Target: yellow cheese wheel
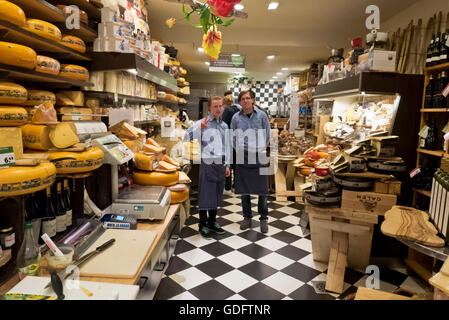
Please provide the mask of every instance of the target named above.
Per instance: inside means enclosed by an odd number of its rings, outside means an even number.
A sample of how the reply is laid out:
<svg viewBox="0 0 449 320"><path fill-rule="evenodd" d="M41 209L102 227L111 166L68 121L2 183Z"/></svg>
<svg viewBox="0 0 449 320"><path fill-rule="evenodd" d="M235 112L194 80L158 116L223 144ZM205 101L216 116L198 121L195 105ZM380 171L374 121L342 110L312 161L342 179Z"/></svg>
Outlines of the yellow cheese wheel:
<svg viewBox="0 0 449 320"><path fill-rule="evenodd" d="M151 155L148 155L144 153L136 153L134 158L137 169L145 171L152 171L155 169L154 166L156 164L155 157Z"/></svg>
<svg viewBox="0 0 449 320"><path fill-rule="evenodd" d="M64 107L62 107L58 109L58 113L63 114L64 114L61 119L63 121L70 121L89 120L93 120L92 111L90 108L65 107Z"/></svg>
<svg viewBox="0 0 449 320"><path fill-rule="evenodd" d="M47 101L49 101L53 104L57 103L56 102L56 97L54 93L48 91L34 90L28 90L28 100L21 105L31 107L37 106Z"/></svg>
<svg viewBox="0 0 449 320"><path fill-rule="evenodd" d="M177 184L179 179L179 172L177 171L173 173L148 172L140 171L135 171L133 179L136 184L147 186L172 186Z"/></svg>
<svg viewBox="0 0 449 320"><path fill-rule="evenodd" d="M104 154L102 150L98 148L93 148L89 150L84 152L69 152L49 151L50 155L49 159L55 166L58 174L65 174L80 173L89 172L94 170L102 166L104 158Z"/></svg>
<svg viewBox="0 0 449 320"><path fill-rule="evenodd" d="M37 166L33 167L18 166L2 169L0 177L0 197L6 197L15 196L32 193L42 190L53 184L56 178L56 169L54 164L46 162L48 163L42 163Z"/></svg>
<svg viewBox="0 0 449 320"><path fill-rule="evenodd" d="M175 185L177 186L167 188L170 190L171 196L171 200L170 204L176 204L181 203L187 200L189 196L189 189L187 186L183 185Z"/></svg>
<svg viewBox="0 0 449 320"><path fill-rule="evenodd" d="M61 41L61 32L59 28L58 28L54 25L45 21L36 19L27 19L26 24L23 28L26 30L36 34L45 38L50 39L56 41Z"/></svg>
<svg viewBox="0 0 449 320"><path fill-rule="evenodd" d="M37 57L37 61L36 70L38 72L46 73L56 75L58 75L60 70L60 63L56 60L52 58L38 55Z"/></svg>
<svg viewBox="0 0 449 320"><path fill-rule="evenodd" d="M26 22L26 19L24 11L18 6L8 1L0 0L0 20L4 20L21 27L25 26Z"/></svg>
<svg viewBox="0 0 449 320"><path fill-rule="evenodd" d="M53 146L49 138L50 129L48 126L42 125L27 124L21 127L22 133L23 144L25 148L37 150L42 150L46 151L53 147Z"/></svg>
<svg viewBox="0 0 449 320"><path fill-rule="evenodd" d="M86 48L85 44L83 40L77 37L69 35L64 35L61 41L63 45L73 49L74 50L79 52L84 53L86 52Z"/></svg>
<svg viewBox="0 0 449 320"><path fill-rule="evenodd" d="M26 110L28 114L28 119L32 119L36 111L36 108L34 107L25 107Z"/></svg>
<svg viewBox="0 0 449 320"><path fill-rule="evenodd" d="M27 90L22 86L18 85L14 83L6 82L0 82L0 104L7 104L20 105L27 101L28 95Z"/></svg>
<svg viewBox="0 0 449 320"><path fill-rule="evenodd" d="M13 66L22 67L28 69L35 69L37 61L37 56L36 52L32 49L28 47L21 45L13 43L0 41L0 63Z"/></svg>
<svg viewBox="0 0 449 320"><path fill-rule="evenodd" d="M75 65L63 64L62 63L60 71L59 76L78 80L87 81L89 78L89 73L87 69L83 67Z"/></svg>
<svg viewBox="0 0 449 320"><path fill-rule="evenodd" d="M28 115L27 110L21 107L5 106L0 106L0 126L20 126L25 124L26 123L28 119Z"/></svg>

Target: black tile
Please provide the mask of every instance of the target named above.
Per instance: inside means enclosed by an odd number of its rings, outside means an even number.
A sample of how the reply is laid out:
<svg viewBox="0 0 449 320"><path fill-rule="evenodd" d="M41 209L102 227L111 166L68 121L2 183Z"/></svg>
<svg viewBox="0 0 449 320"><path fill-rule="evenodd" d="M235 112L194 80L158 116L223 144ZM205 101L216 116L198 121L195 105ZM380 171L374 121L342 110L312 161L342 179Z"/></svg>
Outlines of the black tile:
<svg viewBox="0 0 449 320"><path fill-rule="evenodd" d="M251 276L251 277L261 281L269 277L275 273L279 271L265 264L258 261L255 261L239 268L240 271Z"/></svg>
<svg viewBox="0 0 449 320"><path fill-rule="evenodd" d="M216 259L213 259L196 266L196 268L213 278L216 278L229 272L233 270L234 270L234 268L226 263L220 260L215 258Z"/></svg>
<svg viewBox="0 0 449 320"><path fill-rule="evenodd" d="M303 237L306 239L311 240L311 234L307 235L309 236Z"/></svg>
<svg viewBox="0 0 449 320"><path fill-rule="evenodd" d="M353 297L353 293L354 294L357 292L358 288L354 286L352 286L350 287L338 297L338 299L343 300L347 299L345 298Z"/></svg>
<svg viewBox="0 0 449 320"><path fill-rule="evenodd" d="M234 295L235 292L224 286L215 280L211 280L201 285L189 290L189 292L199 299L202 300L224 300Z"/></svg>
<svg viewBox="0 0 449 320"><path fill-rule="evenodd" d="M174 256L169 260L169 264L165 273L168 276L178 273L182 271L191 267L191 265L182 259L176 256Z"/></svg>
<svg viewBox="0 0 449 320"><path fill-rule="evenodd" d="M408 276L400 272L390 269L382 267L379 268L380 272L380 280L387 282L396 286L400 286L406 279Z"/></svg>
<svg viewBox="0 0 449 320"><path fill-rule="evenodd" d="M216 221L221 227L234 223L231 221L221 217L217 217L216 220Z"/></svg>
<svg viewBox="0 0 449 320"><path fill-rule="evenodd" d="M276 219L280 219L285 217L289 215L287 214L276 210L272 210L274 211L269 212L269 216L270 216Z"/></svg>
<svg viewBox="0 0 449 320"><path fill-rule="evenodd" d="M277 220L270 223L268 224L279 229L284 230L288 229L294 226L293 224L280 220Z"/></svg>
<svg viewBox="0 0 449 320"><path fill-rule="evenodd" d="M296 247L289 245L288 245L276 251L276 253L286 257L295 261L297 261L301 259L310 254L310 253L306 251Z"/></svg>
<svg viewBox="0 0 449 320"><path fill-rule="evenodd" d="M247 299L248 300L279 300L284 299L285 295L264 284L260 282L248 288L243 291L238 293L241 296Z"/></svg>
<svg viewBox="0 0 449 320"><path fill-rule="evenodd" d="M198 231L187 226L182 229L179 236L182 238L187 238L192 236L198 234Z"/></svg>
<svg viewBox="0 0 449 320"><path fill-rule="evenodd" d="M212 243L205 246L201 247L201 249L215 257L217 257L228 253L234 250L234 249L224 244L217 241L217 242Z"/></svg>
<svg viewBox="0 0 449 320"><path fill-rule="evenodd" d="M253 243L239 249L238 250L246 255L251 257L255 259L259 259L271 253L272 253L272 251L263 247Z"/></svg>
<svg viewBox="0 0 449 320"><path fill-rule="evenodd" d="M199 213L198 208L191 206L189 212L190 210L190 215L195 215Z"/></svg>
<svg viewBox="0 0 449 320"><path fill-rule="evenodd" d="M238 234L238 236L243 238L252 242L256 242L263 239L267 237L267 236L259 232L257 232L253 230L248 230Z"/></svg>
<svg viewBox="0 0 449 320"><path fill-rule="evenodd" d="M310 286L307 283L300 288L293 292L293 293L289 294L289 297L295 300L336 300L333 296L326 294L317 294L314 289L314 288Z"/></svg>
<svg viewBox="0 0 449 320"><path fill-rule="evenodd" d="M282 205L274 202L268 202L268 207L274 210L284 207L286 205Z"/></svg>
<svg viewBox="0 0 449 320"><path fill-rule="evenodd" d="M194 225L199 223L199 219L193 216L190 216L186 219L185 224L187 226L189 226Z"/></svg>
<svg viewBox="0 0 449 320"><path fill-rule="evenodd" d="M167 300L180 294L186 291L185 289L169 277L166 277L161 280L154 297L153 300Z"/></svg>
<svg viewBox="0 0 449 320"><path fill-rule="evenodd" d="M217 210L217 216L225 216L233 213L234 212L221 208Z"/></svg>
<svg viewBox="0 0 449 320"><path fill-rule="evenodd" d="M303 204L301 204L296 202L290 205L288 205L288 207L293 208L299 210L303 210L305 209L305 205Z"/></svg>
<svg viewBox="0 0 449 320"><path fill-rule="evenodd" d="M296 236L288 232L282 231L271 236L276 239L290 244L302 238L300 236Z"/></svg>
<svg viewBox="0 0 449 320"><path fill-rule="evenodd" d="M311 268L300 263L295 262L281 271L282 272L292 277L305 283L306 283L317 277L321 272L317 270Z"/></svg>
<svg viewBox="0 0 449 320"><path fill-rule="evenodd" d="M345 271L344 282L345 282L352 285L359 281L365 274L355 270L348 268L346 268ZM382 279L382 274L381 277ZM397 286L399 286L398 284Z"/></svg>
<svg viewBox="0 0 449 320"><path fill-rule="evenodd" d="M179 239L176 244L175 250L173 254L178 255L191 250L196 249L196 247L186 241Z"/></svg>

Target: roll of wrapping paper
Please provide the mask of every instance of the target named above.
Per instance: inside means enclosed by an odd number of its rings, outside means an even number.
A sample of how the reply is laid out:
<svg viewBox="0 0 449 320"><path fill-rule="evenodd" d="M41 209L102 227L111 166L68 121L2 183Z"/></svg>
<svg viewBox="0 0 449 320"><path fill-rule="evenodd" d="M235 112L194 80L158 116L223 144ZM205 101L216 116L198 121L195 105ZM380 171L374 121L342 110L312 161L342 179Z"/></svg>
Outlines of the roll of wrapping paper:
<svg viewBox="0 0 449 320"><path fill-rule="evenodd" d="M93 228L91 221L85 221L81 226L76 228L66 235L60 242L65 245L75 245L81 237L82 237L90 232Z"/></svg>

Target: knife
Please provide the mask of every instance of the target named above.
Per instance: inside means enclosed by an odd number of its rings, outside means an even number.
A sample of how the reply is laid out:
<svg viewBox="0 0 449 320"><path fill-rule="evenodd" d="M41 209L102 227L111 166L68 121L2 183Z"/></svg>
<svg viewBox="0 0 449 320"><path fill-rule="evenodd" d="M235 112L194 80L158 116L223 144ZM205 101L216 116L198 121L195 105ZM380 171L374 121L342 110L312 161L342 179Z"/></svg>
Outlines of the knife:
<svg viewBox="0 0 449 320"><path fill-rule="evenodd" d="M94 256L100 253L110 247L115 241L115 239L111 239L98 247L93 251L87 254L75 261L72 265L77 267L79 266ZM75 269L68 271L68 267L63 270L57 274L57 275L61 281L63 281L69 277L71 275L72 275ZM50 288L52 285L52 281L51 281L43 288L45 289Z"/></svg>

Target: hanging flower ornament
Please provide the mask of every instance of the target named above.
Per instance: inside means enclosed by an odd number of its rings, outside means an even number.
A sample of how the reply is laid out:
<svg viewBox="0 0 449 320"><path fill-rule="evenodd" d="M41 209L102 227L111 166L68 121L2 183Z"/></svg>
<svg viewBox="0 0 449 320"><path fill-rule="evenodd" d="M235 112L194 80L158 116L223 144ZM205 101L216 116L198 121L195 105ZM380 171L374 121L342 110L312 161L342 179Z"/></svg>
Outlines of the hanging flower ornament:
<svg viewBox="0 0 449 320"><path fill-rule="evenodd" d="M202 46L207 54L214 59L218 59L222 46L222 38L221 33L218 29L218 25L226 27L231 25L235 19L233 18L227 21L223 21L220 17L230 17L234 12L234 6L242 1L240 0L207 0L204 3L199 1L194 1L194 5L191 6L191 11L187 12L184 3L182 9L186 20L190 22L190 16L196 12L200 17L200 24L192 25L197 28L201 27L204 33ZM172 28L176 22L176 18L171 18L166 21L166 25L170 28Z"/></svg>

